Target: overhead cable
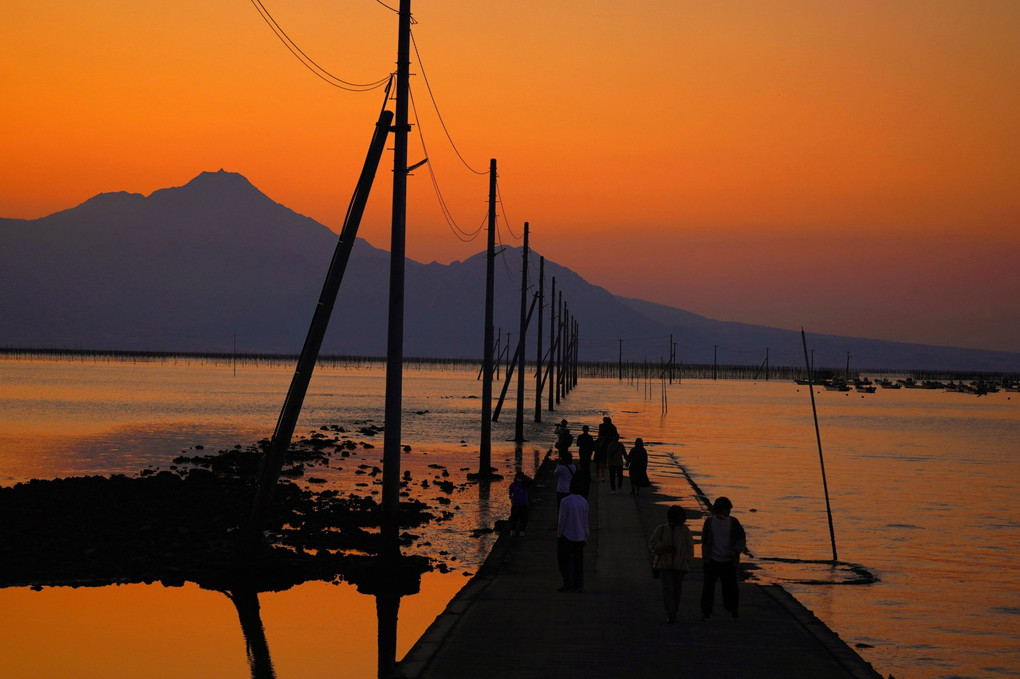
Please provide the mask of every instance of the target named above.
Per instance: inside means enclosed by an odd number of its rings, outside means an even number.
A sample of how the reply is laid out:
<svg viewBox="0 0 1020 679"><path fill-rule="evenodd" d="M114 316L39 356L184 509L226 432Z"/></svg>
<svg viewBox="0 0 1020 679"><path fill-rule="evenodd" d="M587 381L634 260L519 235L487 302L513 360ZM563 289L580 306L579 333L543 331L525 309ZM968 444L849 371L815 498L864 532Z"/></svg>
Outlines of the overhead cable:
<svg viewBox="0 0 1020 679"><path fill-rule="evenodd" d="M471 242L480 232L482 227L470 232L462 229L456 222L443 197L433 168L432 163L425 163L442 213L453 235L463 242ZM408 91L411 110L416 123L415 125L421 142L423 153L428 157L428 152L414 99L413 92L409 86Z"/></svg>
<svg viewBox="0 0 1020 679"><path fill-rule="evenodd" d="M476 174L481 175L488 174L488 171L480 171L475 169L468 164L457 148L452 138L440 112L422 63L413 32L409 35L417 57L420 70L432 103L445 134L456 155L468 170Z"/></svg>
<svg viewBox="0 0 1020 679"><path fill-rule="evenodd" d="M391 79L389 75L379 80L369 83L354 83L340 78L334 75L321 66L310 57L296 44L276 21L260 0L250 0L263 19L278 38L299 61L315 75L329 84L342 90L354 92L364 92L373 90L385 85Z"/></svg>
<svg viewBox="0 0 1020 679"><path fill-rule="evenodd" d="M507 229L512 237L516 240L521 240L523 236L519 236L514 233L510 225L511 223L506 214L503 199L499 187L499 181L497 176L496 190L501 210Z"/></svg>

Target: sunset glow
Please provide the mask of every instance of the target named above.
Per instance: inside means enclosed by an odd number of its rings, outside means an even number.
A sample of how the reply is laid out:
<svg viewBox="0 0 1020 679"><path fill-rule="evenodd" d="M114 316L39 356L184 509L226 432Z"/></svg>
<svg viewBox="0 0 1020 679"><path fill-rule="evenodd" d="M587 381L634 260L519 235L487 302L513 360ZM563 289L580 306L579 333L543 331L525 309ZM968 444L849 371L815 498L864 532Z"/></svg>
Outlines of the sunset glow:
<svg viewBox="0 0 1020 679"><path fill-rule="evenodd" d="M1020 134L1020 4L1009 0L873 2L790 0L738 3L532 1L506 2L414 2L412 89L418 122L411 136L410 162L427 157L459 228L474 232L485 216L488 179L467 169L452 150L430 98L425 77L459 153L477 171L499 160L501 240L516 245L523 221L531 222L534 249L615 293L676 306L711 318L890 340L1020 351L1017 299L1020 294ZM79 204L98 193L121 190L147 194L219 168L241 173L272 199L339 230L380 107L383 90L355 94L331 86L304 68L276 37L251 2L9 1L0 74L0 217L38 218ZM326 70L354 83L375 82L395 69L396 14L372 0L292 3L264 0L263 4L298 46ZM485 248L481 238L462 243L443 219L426 167L409 179L408 257L424 262L461 260ZM389 249L389 156L384 158L361 235L377 247Z"/></svg>

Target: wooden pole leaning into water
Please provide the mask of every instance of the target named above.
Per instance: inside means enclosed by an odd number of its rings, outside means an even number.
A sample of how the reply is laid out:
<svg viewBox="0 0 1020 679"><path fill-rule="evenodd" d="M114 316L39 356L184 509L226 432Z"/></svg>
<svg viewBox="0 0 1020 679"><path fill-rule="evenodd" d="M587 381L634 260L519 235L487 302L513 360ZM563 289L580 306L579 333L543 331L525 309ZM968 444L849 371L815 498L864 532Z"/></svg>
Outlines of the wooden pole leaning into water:
<svg viewBox="0 0 1020 679"><path fill-rule="evenodd" d="M359 226L390 128L393 114L383 109L380 115L364 166L348 210L304 344L269 447L261 459L256 482L256 492L250 516L243 532L245 541L253 545L260 539L265 516L275 491L302 407L331 315L356 238Z"/></svg>
<svg viewBox="0 0 1020 679"><path fill-rule="evenodd" d="M832 515L827 486L819 427L814 392L813 377L811 371L811 364L809 359L805 333L802 327L801 333L805 359L808 370L808 383L811 400L817 444L819 455L828 520L829 530L832 549L832 560L834 564L838 559L834 531Z"/></svg>
<svg viewBox="0 0 1020 679"><path fill-rule="evenodd" d="M492 411L491 422L497 422L511 382L512 375L524 351L524 345L520 342L518 342L507 372L507 376L496 404ZM534 297L525 317L525 326L529 325L531 317L537 302L537 296ZM522 391L518 391L518 406L519 410L522 403L523 396ZM520 425L523 431L523 420ZM523 386L519 381L519 387Z"/></svg>

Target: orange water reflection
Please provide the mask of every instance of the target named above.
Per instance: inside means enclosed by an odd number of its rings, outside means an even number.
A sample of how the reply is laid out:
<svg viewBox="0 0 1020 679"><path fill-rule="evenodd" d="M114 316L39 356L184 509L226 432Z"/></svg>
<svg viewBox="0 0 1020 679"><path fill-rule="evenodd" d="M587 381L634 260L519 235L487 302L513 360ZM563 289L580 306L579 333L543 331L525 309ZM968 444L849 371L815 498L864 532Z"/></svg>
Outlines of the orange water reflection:
<svg viewBox="0 0 1020 679"><path fill-rule="evenodd" d="M144 677L153 678L244 678L255 675L249 663L237 609L226 595L190 584L177 588L138 584L96 588L45 588L38 592L25 588L0 589L0 670L0 676L11 679ZM376 678L377 617L374 597L358 594L352 586L312 582L281 592L259 594L259 613L275 676L281 679L329 677ZM463 575L430 574L423 575L421 592L401 599L397 629L397 658L402 657L464 583Z"/></svg>

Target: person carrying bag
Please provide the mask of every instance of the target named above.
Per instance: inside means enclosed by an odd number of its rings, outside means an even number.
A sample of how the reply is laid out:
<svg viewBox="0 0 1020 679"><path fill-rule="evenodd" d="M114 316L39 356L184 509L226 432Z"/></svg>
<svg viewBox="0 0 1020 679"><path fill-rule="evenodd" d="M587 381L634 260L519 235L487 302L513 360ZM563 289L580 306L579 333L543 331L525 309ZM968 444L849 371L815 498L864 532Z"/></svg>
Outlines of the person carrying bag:
<svg viewBox="0 0 1020 679"><path fill-rule="evenodd" d="M686 525L686 514L682 507L675 505L667 509L667 522L656 527L649 541L649 548L654 555L652 567L653 573L662 583L663 599L666 615L666 623L675 623L681 597L683 579L693 559L694 553L693 535Z"/></svg>

